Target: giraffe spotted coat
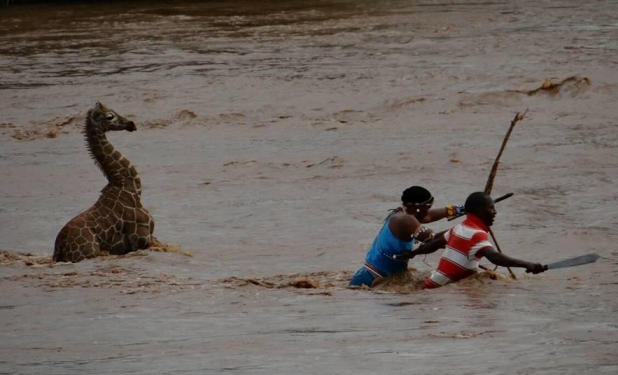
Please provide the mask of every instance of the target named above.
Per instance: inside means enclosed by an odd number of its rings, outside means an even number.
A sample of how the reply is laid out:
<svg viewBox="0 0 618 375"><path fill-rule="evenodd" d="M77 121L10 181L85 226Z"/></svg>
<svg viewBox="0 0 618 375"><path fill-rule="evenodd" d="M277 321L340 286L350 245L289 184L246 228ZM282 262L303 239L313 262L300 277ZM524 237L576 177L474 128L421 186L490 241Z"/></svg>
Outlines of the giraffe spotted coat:
<svg viewBox="0 0 618 375"><path fill-rule="evenodd" d="M141 181L135 168L106 138L105 132L125 130L131 132L136 130L136 125L99 102L87 113L84 132L90 154L109 182L102 190L99 198L94 205L71 220L62 229L56 237L53 260L59 262L76 262L97 256L103 251L113 254L124 254L148 247L153 241L154 222L151 216L141 203Z"/></svg>

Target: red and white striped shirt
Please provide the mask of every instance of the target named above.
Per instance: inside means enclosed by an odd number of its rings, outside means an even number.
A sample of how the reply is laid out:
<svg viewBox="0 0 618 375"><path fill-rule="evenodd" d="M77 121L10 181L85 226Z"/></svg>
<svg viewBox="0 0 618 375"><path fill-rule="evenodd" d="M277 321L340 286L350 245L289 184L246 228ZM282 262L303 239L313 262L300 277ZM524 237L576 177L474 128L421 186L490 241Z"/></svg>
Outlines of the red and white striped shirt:
<svg viewBox="0 0 618 375"><path fill-rule="evenodd" d="M477 272L480 259L476 254L478 250L488 247L493 247L489 241L488 234L489 229L478 217L468 214L465 220L444 234L447 241L446 248L440 260L437 269L424 281L424 288L435 288L443 286L449 283L461 280L470 276Z"/></svg>

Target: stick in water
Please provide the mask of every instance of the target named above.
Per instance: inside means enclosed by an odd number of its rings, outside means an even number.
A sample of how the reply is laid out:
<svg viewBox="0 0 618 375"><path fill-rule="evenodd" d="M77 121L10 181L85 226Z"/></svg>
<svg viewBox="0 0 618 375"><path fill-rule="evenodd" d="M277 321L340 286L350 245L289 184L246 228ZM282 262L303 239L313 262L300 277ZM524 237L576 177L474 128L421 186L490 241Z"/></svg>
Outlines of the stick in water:
<svg viewBox="0 0 618 375"><path fill-rule="evenodd" d="M492 167L484 191L486 194L490 194L493 187L493 183L495 179L499 163L499 160L505 148L507 142L513 129L517 122L523 119L528 111L528 108L523 114L517 113L514 118L511 122L510 126L503 140L501 147ZM489 232L496 246L497 252L503 253L497 242L494 234L490 228ZM510 274L513 279L517 279L514 273L510 268L511 267L506 267Z"/></svg>
<svg viewBox="0 0 618 375"><path fill-rule="evenodd" d="M484 191L486 194L490 194L492 190L499 163L499 160L505 148L507 142L511 134L514 127L518 121L523 120L525 116L529 109L527 109L523 114L517 113L512 121L510 126L503 140L501 147L492 167L491 171L486 184Z"/></svg>

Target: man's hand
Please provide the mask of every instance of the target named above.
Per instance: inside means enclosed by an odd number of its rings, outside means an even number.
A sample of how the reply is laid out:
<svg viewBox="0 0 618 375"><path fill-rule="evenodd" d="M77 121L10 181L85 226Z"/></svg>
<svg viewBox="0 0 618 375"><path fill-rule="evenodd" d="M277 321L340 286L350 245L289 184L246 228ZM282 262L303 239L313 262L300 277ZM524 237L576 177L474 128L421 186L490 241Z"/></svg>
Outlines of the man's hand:
<svg viewBox="0 0 618 375"><path fill-rule="evenodd" d="M393 255L393 259L400 261L411 259L416 255L414 252L415 251L405 251L399 254Z"/></svg>
<svg viewBox="0 0 618 375"><path fill-rule="evenodd" d="M446 208L446 217L449 218L454 218L462 216L465 214L465 209L464 205L448 205L444 208Z"/></svg>
<svg viewBox="0 0 618 375"><path fill-rule="evenodd" d="M544 272L546 270L544 265L543 265L539 263L528 263L530 264L525 267L526 269L526 273L531 273L536 274Z"/></svg>

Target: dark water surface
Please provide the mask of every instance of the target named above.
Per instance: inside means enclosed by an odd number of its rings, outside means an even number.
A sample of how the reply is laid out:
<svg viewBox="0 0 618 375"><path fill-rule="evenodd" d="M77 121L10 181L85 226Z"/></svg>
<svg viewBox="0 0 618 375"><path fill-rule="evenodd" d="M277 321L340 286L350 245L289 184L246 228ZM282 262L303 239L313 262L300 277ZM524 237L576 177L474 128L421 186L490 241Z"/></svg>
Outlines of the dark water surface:
<svg viewBox="0 0 618 375"><path fill-rule="evenodd" d="M0 7L0 374L430 374L618 374L618 234L618 123L618 3L566 1L341 1L194 1L37 4ZM528 107L529 113L515 129L502 158L493 194L515 193L499 205L494 231L507 255L545 263L593 251L603 256L594 264L529 277L517 269L518 280L510 280L503 268L495 280L483 276L435 291L418 291L410 280L399 280L372 292L345 288L348 278L359 266L388 209L397 206L402 189L417 183L433 191L437 205L461 203L470 192L482 189L511 118ZM56 233L70 218L92 205L106 182L86 151L81 133L85 114L97 100L137 122L138 132L109 135L112 143L138 168L143 184L143 202L156 219L155 235L179 252L140 252L127 257L109 257L72 264L48 265ZM415 281L438 263L439 253L411 261ZM431 224L437 230L447 229L453 222Z"/></svg>

